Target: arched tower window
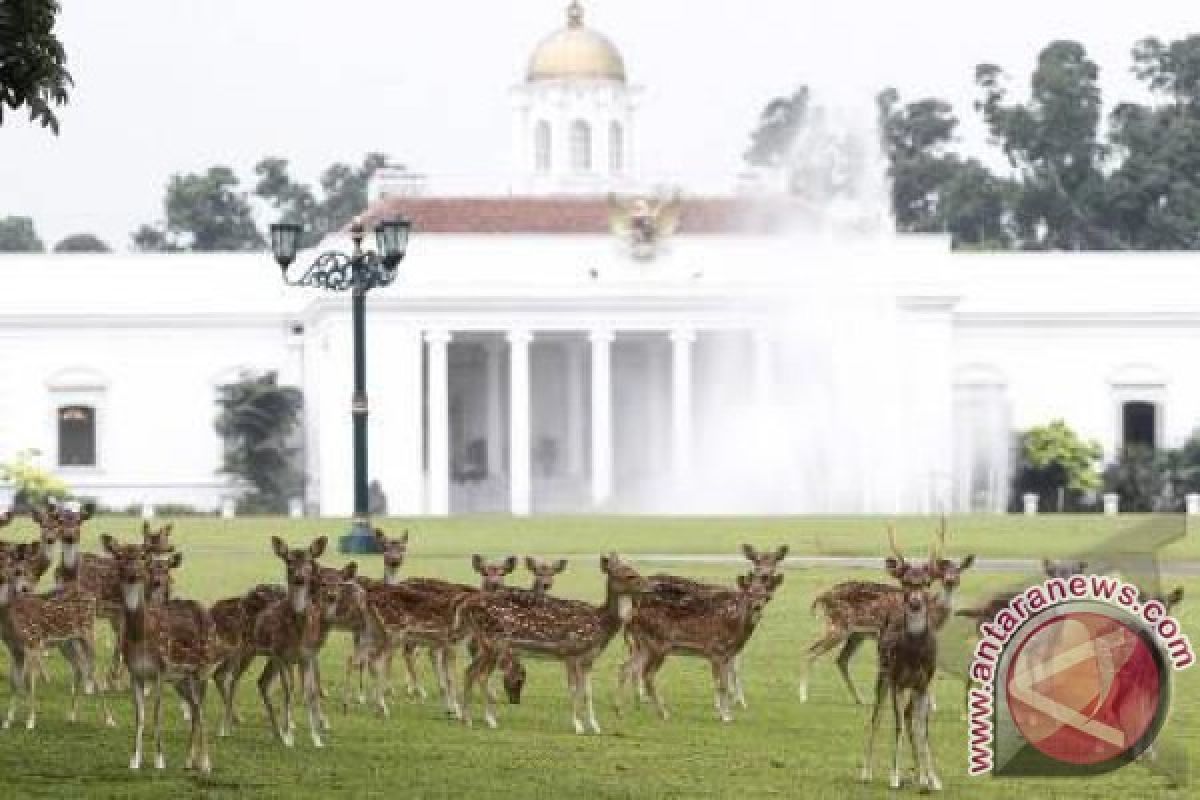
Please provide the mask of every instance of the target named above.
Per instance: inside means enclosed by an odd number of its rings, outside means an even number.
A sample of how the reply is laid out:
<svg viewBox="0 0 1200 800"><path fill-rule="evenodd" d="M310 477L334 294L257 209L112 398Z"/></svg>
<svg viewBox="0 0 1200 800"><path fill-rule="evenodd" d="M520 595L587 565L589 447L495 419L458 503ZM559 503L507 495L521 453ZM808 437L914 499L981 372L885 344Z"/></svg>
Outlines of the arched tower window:
<svg viewBox="0 0 1200 800"><path fill-rule="evenodd" d="M90 467L96 465L96 413L94 407L83 405L67 405L59 408L57 412L58 464L62 466L83 466Z"/></svg>
<svg viewBox="0 0 1200 800"><path fill-rule="evenodd" d="M548 173L551 168L552 136L550 123L542 119L535 125L535 168L540 173Z"/></svg>
<svg viewBox="0 0 1200 800"><path fill-rule="evenodd" d="M619 121L612 121L609 127L609 167L611 173L618 174L624 171L624 160L625 162L623 127Z"/></svg>
<svg viewBox="0 0 1200 800"><path fill-rule="evenodd" d="M581 120L577 120L571 124L570 137L571 166L574 171L583 172L590 171L592 167L592 142L591 129L587 122Z"/></svg>

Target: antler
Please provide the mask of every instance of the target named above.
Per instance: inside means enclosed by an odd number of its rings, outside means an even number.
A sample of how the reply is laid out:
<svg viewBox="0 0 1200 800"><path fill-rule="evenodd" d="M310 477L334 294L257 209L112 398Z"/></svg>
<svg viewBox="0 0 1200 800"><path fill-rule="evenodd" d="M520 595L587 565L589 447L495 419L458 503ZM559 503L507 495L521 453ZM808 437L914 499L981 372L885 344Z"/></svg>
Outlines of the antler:
<svg viewBox="0 0 1200 800"><path fill-rule="evenodd" d="M897 544L895 534L895 527L893 523L888 523L887 527L889 544L893 553L899 561L903 562L905 559L900 549Z"/></svg>

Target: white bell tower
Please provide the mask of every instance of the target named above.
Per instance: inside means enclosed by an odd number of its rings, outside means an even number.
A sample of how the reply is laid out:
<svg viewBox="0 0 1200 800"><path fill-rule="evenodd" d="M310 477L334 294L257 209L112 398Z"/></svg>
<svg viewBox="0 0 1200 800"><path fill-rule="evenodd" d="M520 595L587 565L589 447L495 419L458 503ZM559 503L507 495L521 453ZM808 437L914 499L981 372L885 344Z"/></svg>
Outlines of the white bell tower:
<svg viewBox="0 0 1200 800"><path fill-rule="evenodd" d="M636 183L635 114L640 88L628 84L622 55L608 38L584 25L584 13L581 3L575 0L568 6L566 27L547 36L536 48L529 62L525 82L512 89L513 192L520 194L604 194L610 191L629 191Z"/></svg>

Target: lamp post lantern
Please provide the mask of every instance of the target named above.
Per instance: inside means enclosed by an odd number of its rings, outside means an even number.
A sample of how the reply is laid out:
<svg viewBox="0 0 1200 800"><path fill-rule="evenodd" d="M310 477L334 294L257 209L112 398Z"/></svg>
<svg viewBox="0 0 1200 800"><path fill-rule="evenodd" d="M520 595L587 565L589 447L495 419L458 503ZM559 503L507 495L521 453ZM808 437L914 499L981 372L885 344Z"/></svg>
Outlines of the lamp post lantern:
<svg viewBox="0 0 1200 800"><path fill-rule="evenodd" d="M272 251L287 285L351 292L353 343L353 392L351 408L353 424L354 492L354 518L351 531L340 539L340 551L354 553L373 552L377 549L370 525L368 479L368 408L366 386L365 298L368 291L393 284L398 272L398 265L405 256L411 224L406 218L384 220L375 229L377 250L363 250L364 227L356 221L350 229L354 249L349 255L336 251L322 252L298 278L289 278L288 269L296 257L302 226L292 223L275 223L270 228Z"/></svg>

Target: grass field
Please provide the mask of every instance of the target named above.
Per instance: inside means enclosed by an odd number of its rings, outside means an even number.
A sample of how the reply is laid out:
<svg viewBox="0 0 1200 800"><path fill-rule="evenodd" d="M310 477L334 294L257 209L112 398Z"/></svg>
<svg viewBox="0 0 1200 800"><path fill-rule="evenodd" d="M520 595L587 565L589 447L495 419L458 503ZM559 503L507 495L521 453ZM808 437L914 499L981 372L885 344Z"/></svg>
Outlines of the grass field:
<svg viewBox="0 0 1200 800"><path fill-rule="evenodd" d="M345 717L332 699L326 705L334 727L325 751L314 751L303 734L292 751L281 747L271 736L253 684L254 667L238 696L246 722L230 739L213 739L214 773L196 778L181 769L186 731L174 702L168 708L168 769L131 772L127 767L132 742L129 695L113 696L121 728L101 729L89 708L78 725L65 722L66 692L61 661L53 660L53 685L42 693L38 730L0 733L0 797L308 797L373 796L454 797L880 797L890 794L885 785L890 720L883 724L876 784L864 787L855 780L861 756L865 710L852 704L829 661L814 673L809 704L797 702L798 655L819 627L808 609L815 592L843 578L872 576L868 570L793 569L744 654L749 709L728 726L715 720L708 666L693 660L670 660L659 681L674 716L664 724L645 707L614 714L615 667L625 648L616 640L596 669L597 709L604 735L586 738L572 734L563 673L558 664L532 663L523 705L500 707L500 730L471 729L446 721L438 703L397 700L387 721L356 707ZM555 592L598 601L603 589L594 553L615 549L630 554L735 552L742 540L764 545L790 543L793 554L879 554L887 546L880 520L867 518L792 519L540 518L475 517L413 522L406 572L474 582L467 559L472 552L576 555ZM235 594L255 582L282 580L282 566L269 554L268 535L302 541L318 533L339 534L341 521L190 518L177 521L175 541L187 558L176 583L179 595L208 600ZM1195 789L1174 789L1139 765L1090 782L972 779L966 775L965 724L960 718L961 683L948 678L938 681L939 709L932 724L935 752L948 796L993 797L1184 797ZM1033 557L1087 551L1113 532L1099 517L972 517L950 521L950 549L956 554ZM1179 674L1173 712L1164 738L1200 760L1200 669ZM935 520L904 517L897 522L901 540L914 555L923 551ZM322 659L325 683L338 696L345 643L337 635ZM90 522L88 548L101 531L132 539L141 523L124 517ZM1012 583L1012 576L968 573L963 594L976 596ZM1200 580L1179 580L1189 595L1179 613L1186 631L1196 630ZM738 573L734 567L675 565L673 571L728 582ZM856 663L856 678L865 690L872 679L874 657L866 647ZM1172 558L1200 558L1200 546L1187 539L1168 550ZM9 540L33 533L24 519L3 532ZM364 573L378 576L381 567L376 557L359 558ZM400 520L382 522L392 534L406 526ZM210 693L209 720L216 720L215 693ZM961 629L946 637L962 642Z"/></svg>

